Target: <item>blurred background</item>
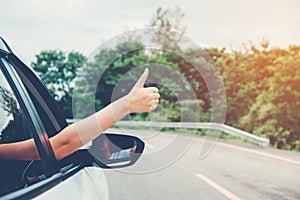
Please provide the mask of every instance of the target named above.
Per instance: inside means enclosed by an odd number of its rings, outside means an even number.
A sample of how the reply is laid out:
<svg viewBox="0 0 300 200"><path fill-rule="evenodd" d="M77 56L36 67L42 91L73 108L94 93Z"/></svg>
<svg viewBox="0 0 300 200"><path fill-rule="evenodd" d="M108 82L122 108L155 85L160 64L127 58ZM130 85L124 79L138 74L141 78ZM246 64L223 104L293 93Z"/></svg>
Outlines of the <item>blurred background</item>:
<svg viewBox="0 0 300 200"><path fill-rule="evenodd" d="M172 48L179 50L192 57L197 64L204 66L214 63L223 80L227 104L225 124L254 135L268 139L271 148L263 149L256 146L246 146L238 144L239 148L253 148L279 157L288 159L287 168L279 169L263 180L251 179L271 167L285 164L283 159L278 159L280 164L260 161L271 165L257 167L257 171L249 177L245 177L245 171L241 171L238 179L243 176L243 188L238 188L238 181L228 187L237 193L237 196L225 196L234 199L238 196L247 199L259 198L266 199L300 199L300 192L296 189L299 184L299 162L300 140L300 28L300 1L294 0L255 0L249 1L245 0L175 1L156 0L150 1L59 0L50 1L46 0L6 1L1 0L0 14L1 36L6 39L20 57L37 72L57 101L66 118L73 119L72 99L79 96L74 91L74 78L79 76L83 80L99 80L91 77L98 73L94 68L108 67L98 84L96 99L92 101L97 110L110 103L114 87L123 74L138 66L156 63L167 65L186 77L196 95L196 102L187 99L179 104L175 94L166 87L171 81L165 78L159 86L162 97L160 104L165 108L166 118L162 119L154 113L152 118L158 121L179 122L182 112L188 112L202 122L209 122L211 117L211 100L206 83L190 63L167 51L163 51L150 54L144 51L135 51L107 64L111 57L120 55L127 48L145 49L143 42L133 37L125 41L121 41L113 48L96 52L96 66L89 62L85 71L80 71L81 66L87 61L89 55L104 41L122 32L145 27L153 27L165 33L151 39L163 48ZM218 194L210 196L204 186L197 186L203 192L193 193L196 189L184 188L170 183L174 190L170 191L162 186L158 189L153 186L149 191L164 192L163 196L155 196L164 199L174 199L173 195L178 188L182 188L183 193L176 194L178 198L197 199L198 195L205 194L202 198L221 199L225 197ZM186 50L180 48L181 34L193 40L200 47ZM235 170L218 175L210 175L217 180L222 176L221 185L227 185L227 178L231 179ZM121 189L112 194L112 199L132 199L129 193ZM135 121L150 121L149 114L132 115ZM203 50L210 56L209 60L196 59L198 55L203 55ZM185 174L183 178L176 181L187 184L189 180ZM250 165L247 161L237 159L245 168ZM188 169L193 161L183 162L184 169ZM196 104L199 108L199 113L190 112ZM173 82L171 85L181 88L182 82ZM110 184L117 185L117 178L112 178ZM222 139L235 139L223 133ZM135 179L127 181L137 185L139 181ZM228 160L233 159L235 154L230 152ZM88 86L92 82L81 82L81 85ZM173 178L166 178L163 183L167 184ZM148 189L138 189L146 195ZM255 189L257 183L264 189ZM173 35L171 30L177 31L179 35ZM112 171L106 175L116 177ZM91 113L81 113L80 118ZM152 199L150 194L143 199ZM252 194L243 196L245 191ZM163 130L172 132L173 128ZM281 174L282 170L290 174ZM285 177L279 181L276 177ZM212 162L217 163L221 157ZM90 99L83 95L82 99ZM276 186L274 179L279 182ZM87 105L83 103L78 107ZM280 149L285 151L278 151L274 149ZM175 176L173 171L171 177Z"/></svg>

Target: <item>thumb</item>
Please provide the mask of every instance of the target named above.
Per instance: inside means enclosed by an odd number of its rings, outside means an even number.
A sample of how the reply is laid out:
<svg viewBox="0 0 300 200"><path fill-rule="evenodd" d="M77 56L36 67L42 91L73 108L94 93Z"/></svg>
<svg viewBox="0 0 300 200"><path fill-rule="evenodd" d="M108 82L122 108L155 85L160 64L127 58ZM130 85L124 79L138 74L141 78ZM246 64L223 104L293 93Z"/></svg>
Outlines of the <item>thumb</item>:
<svg viewBox="0 0 300 200"><path fill-rule="evenodd" d="M139 79L134 86L132 90L139 89L137 88L142 88L144 85L149 75L149 70L147 67L144 71L144 72L140 77Z"/></svg>

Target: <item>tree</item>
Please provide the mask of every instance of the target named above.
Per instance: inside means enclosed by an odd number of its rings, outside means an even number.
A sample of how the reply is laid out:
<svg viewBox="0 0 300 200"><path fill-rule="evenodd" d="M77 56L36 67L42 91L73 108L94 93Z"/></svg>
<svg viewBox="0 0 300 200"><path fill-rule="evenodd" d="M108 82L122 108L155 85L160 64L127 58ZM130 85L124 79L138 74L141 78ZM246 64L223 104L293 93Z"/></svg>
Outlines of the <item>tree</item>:
<svg viewBox="0 0 300 200"><path fill-rule="evenodd" d="M156 11L156 13L155 13L150 21L150 27L153 27L157 29L153 38L153 42L154 42L161 45L163 50L164 49L168 49L170 47L178 47L179 42L182 40L182 37L186 30L186 26L183 26L181 21L185 14L181 11L179 7L175 7L174 9L165 9L165 10L161 7L159 7Z"/></svg>
<svg viewBox="0 0 300 200"><path fill-rule="evenodd" d="M300 95L300 67L299 69L300 60L299 49L295 48L290 48L288 52L274 58L273 63L266 68L273 74L267 81L269 87L258 95L255 102L250 109L250 111L246 116L242 118L244 126L258 135L264 135L270 138L270 143L279 148L291 149L298 148L300 149L300 132L299 123L300 115L298 111L300 107L299 99ZM268 52L273 54L278 53L278 49Z"/></svg>
<svg viewBox="0 0 300 200"><path fill-rule="evenodd" d="M177 67L172 62L168 61L168 53L157 52L150 55L146 53L144 45L136 41L125 41L123 40L112 49L102 49L81 69L76 82L75 104L76 110L75 115L79 118L87 116L95 110L99 110L113 101L127 94L141 73L140 69L147 67L151 67L152 64L159 65L159 64L168 66L175 69ZM167 100L166 105L171 102L175 102L177 99L173 92L167 87L176 88L176 92L180 92L178 88L184 88L183 83L179 86L180 80L176 81L167 79L171 75L169 71L177 72L174 70L168 70L160 69L160 73L150 73L148 80L151 84L146 86L155 86L160 88L161 97L166 100Z"/></svg>
<svg viewBox="0 0 300 200"><path fill-rule="evenodd" d="M274 74L269 70L268 66L272 64L276 56L268 47L268 43L266 41L262 41L259 46L257 46L251 43L249 47L245 46L241 51L235 50L229 53L223 53L221 57L217 58L216 62L222 74L226 91L227 101L227 113L226 120L227 124L233 125L239 128L243 128L239 122L242 117L248 114L251 107L255 102L257 97L265 90L269 89L268 79Z"/></svg>
<svg viewBox="0 0 300 200"><path fill-rule="evenodd" d="M72 117L72 96L74 84L72 84L74 78L76 77L79 67L81 67L86 60L86 57L81 54L82 53L74 52L66 53L66 52L55 50L49 50L47 51L43 51L36 56L36 61L31 63L31 65L40 77L50 92L58 103L64 114L68 118Z"/></svg>
<svg viewBox="0 0 300 200"><path fill-rule="evenodd" d="M27 139L31 137L31 134L28 128L26 118L25 118L23 113L20 109L16 100L14 97L13 93L5 88L0 86L0 106L3 111L7 114L7 118L10 119L5 128L2 129L0 136L0 143L7 143L21 141Z"/></svg>

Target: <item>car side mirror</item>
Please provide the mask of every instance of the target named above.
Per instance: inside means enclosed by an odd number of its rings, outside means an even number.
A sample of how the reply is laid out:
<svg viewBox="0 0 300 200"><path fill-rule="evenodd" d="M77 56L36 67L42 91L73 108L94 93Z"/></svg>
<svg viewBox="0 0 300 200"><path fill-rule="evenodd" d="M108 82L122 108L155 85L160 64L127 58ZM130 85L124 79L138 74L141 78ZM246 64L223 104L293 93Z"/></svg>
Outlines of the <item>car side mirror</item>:
<svg viewBox="0 0 300 200"><path fill-rule="evenodd" d="M134 164L138 160L144 149L144 142L138 138L134 136L125 135L112 133L104 133L92 141L92 144L88 151L90 152L95 159L93 163L102 168L117 168L129 166Z"/></svg>

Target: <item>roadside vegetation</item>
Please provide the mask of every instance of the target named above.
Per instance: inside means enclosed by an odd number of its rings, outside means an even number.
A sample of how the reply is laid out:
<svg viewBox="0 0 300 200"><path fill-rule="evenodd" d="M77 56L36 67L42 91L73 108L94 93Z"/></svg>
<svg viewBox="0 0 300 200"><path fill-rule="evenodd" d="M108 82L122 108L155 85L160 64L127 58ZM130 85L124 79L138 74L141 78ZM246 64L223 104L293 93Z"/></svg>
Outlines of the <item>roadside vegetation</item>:
<svg viewBox="0 0 300 200"><path fill-rule="evenodd" d="M219 48L191 49L183 50L177 45L181 38L173 35L170 30L174 29L178 30L183 34L187 28L181 24L181 19L184 15L179 8L172 10L159 8L151 20L150 25L161 31L152 40L165 48L173 48L193 57L193 62L207 69L214 63L222 77L226 93L227 108L225 123L253 134L269 138L271 145L279 149L300 150L300 51L300 46L292 45L286 48L270 46L269 41L263 39L256 44L251 42L242 46L238 49ZM72 118L72 98L82 99L74 106L78 108L91 106L100 109L111 102L114 97L112 93L115 86L124 74L139 66L148 67L154 62L166 66L183 75L195 92L197 100L181 99L180 105L176 96L184 90L186 82L179 80L175 82L166 76L162 79L158 77L152 77L160 80L160 84L154 84L159 88L161 95L161 105L164 109L166 119L154 113L151 119L164 120L174 122L181 121L181 114L187 111L191 119L196 119L202 122L209 122L211 115L211 98L204 78L196 72L193 65L170 51L146 52L143 42L129 37L127 41L121 41L115 48L102 50L95 57L94 62L86 62L87 58L79 52L63 52L59 50L45 50L36 55L36 59L31 65L42 79L57 101L66 118ZM148 114L131 115L134 120L149 120L150 118ZM132 75L128 79L126 88L130 89L130 84L134 83L136 77ZM126 48L135 48L139 50L123 55L122 54ZM203 55L204 51L210 56L198 59L197 55ZM81 118L90 114L82 112L76 115ZM194 106L198 106L199 113L191 112ZM74 80L77 76L77 85L76 92L74 92ZM122 96L129 91L121 90L118 95ZM80 72L80 67L85 63L85 70ZM97 79L99 72L103 72L101 79ZM119 57L111 62L111 57ZM179 88L175 92L169 88ZM96 84L97 88L88 88ZM95 90L95 94L88 92Z"/></svg>

